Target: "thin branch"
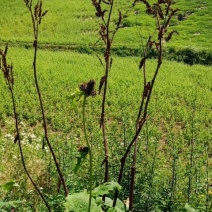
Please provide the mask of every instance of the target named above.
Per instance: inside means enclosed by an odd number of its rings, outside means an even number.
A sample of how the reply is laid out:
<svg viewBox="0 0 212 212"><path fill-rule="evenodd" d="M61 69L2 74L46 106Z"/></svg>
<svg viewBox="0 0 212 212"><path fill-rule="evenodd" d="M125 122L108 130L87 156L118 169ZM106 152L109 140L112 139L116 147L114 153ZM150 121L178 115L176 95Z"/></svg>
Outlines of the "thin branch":
<svg viewBox="0 0 212 212"><path fill-rule="evenodd" d="M25 172L30 181L31 182L46 206L49 212L50 211L51 211L50 207L48 203L36 184L32 178L30 174L27 169L24 157L22 146L20 138L20 133L18 121L18 116L17 112L15 99L13 87L14 83L13 74L13 70L12 65L8 65L7 63L6 56L8 48L8 46L6 46L4 53L0 48L1 61L3 62L1 62L3 66L1 67L0 67L4 75L6 83L10 92L12 102L14 117L16 133L14 140L14 144L18 142L19 149L21 157L21 161Z"/></svg>
<svg viewBox="0 0 212 212"><path fill-rule="evenodd" d="M113 3L114 1L112 0L110 6L109 14L106 22L103 14L102 19L104 24L106 24L105 27L104 38L102 35L102 38L105 42L106 47L105 52L104 59L105 57L105 73L101 81L103 86L103 93L102 104L101 108L102 108L100 120L100 126L102 130L104 147L104 153L105 157L103 162L105 165L105 171L104 182L107 182L109 178L109 163L108 159L109 155L108 150L108 144L106 132L105 119L105 105L107 93L108 79L108 74L111 66L110 65L110 59L111 45L110 30L110 26L111 16L113 8Z"/></svg>
<svg viewBox="0 0 212 212"><path fill-rule="evenodd" d="M148 39L144 53L144 55L140 62L139 67L140 69L143 68L143 82L144 80L143 88L143 92L140 105L136 122L136 131L134 136L127 148L121 160L121 165L118 178L118 182L120 185L122 179L126 160L133 145L134 145L134 150L133 161L131 169L131 173L130 194L130 199L129 210L132 211L133 209L134 190L135 178L136 169L137 147L138 137L147 119L148 109L154 85L162 63L162 55L163 51L162 42L168 26L167 22L171 22L170 21L173 15L173 11L169 18L161 27L160 20L163 20L163 15L161 6L158 3L156 8L151 6L146 0L141 0L146 6L146 11L149 15L153 15L156 20L157 25L156 28L158 31L158 41L151 41L151 37ZM147 83L146 73L146 69L147 51L152 48L154 43L156 49L158 53L157 64L154 74L151 80ZM118 190L116 190L113 203L113 207L115 207L118 196ZM167 41L170 40L173 33L168 37ZM170 4L168 9L171 10ZM134 5L137 1L134 1Z"/></svg>
<svg viewBox="0 0 212 212"><path fill-rule="evenodd" d="M46 119L45 112L43 104L42 96L40 90L38 81L37 76L37 59L38 41L39 25L41 22L42 18L47 12L46 10L43 14L42 11L42 1L38 1L38 2L36 5L33 13L31 4L27 7L31 15L34 33L34 41L33 45L34 49L33 68L35 83L36 88L39 100L41 112L42 116L44 133L45 139L49 148L59 175L60 179L64 189L65 195L66 196L68 195L68 191L64 177L61 171L59 163L53 149L48 136L48 131Z"/></svg>

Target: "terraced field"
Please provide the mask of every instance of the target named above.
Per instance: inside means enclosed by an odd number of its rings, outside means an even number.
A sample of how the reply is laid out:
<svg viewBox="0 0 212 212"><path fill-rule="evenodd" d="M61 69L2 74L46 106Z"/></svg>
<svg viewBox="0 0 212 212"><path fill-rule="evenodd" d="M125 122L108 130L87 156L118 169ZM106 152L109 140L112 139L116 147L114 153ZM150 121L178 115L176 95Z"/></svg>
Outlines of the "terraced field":
<svg viewBox="0 0 212 212"><path fill-rule="evenodd" d="M210 211L212 207L212 174L211 170L212 162L212 109L212 67L198 64L190 65L173 61L177 59L177 52L188 49L193 53L201 54L201 62L209 61L212 48L212 19L211 14L212 4L210 0L205 1L195 0L191 1L178 0L174 6L181 10L173 20L170 30L175 29L179 30L179 36L174 35L171 42L165 44L165 53L162 65L152 95L149 107L147 121L138 139L138 152L136 176L134 195L134 211ZM44 0L43 7L49 11L44 17L40 26L37 63L37 75L43 100L50 140L61 167L70 195L89 188L90 173L88 156L83 158L80 151L87 146L84 136L83 119L83 100L73 101L73 94L78 92L79 85L92 79L96 81L95 89L97 90L105 70L98 59L104 60L103 50L104 44L99 39L98 31L100 20L95 17L95 10L90 1L68 1ZM33 76L33 38L30 15L23 2L13 0L9 1L1 0L0 15L0 48L4 50L6 42L9 46L7 56L7 62L13 64L14 76L14 92L20 129L20 137L27 168L53 211L65 211L64 206L65 199L54 163L44 137L40 108ZM143 44L149 35L154 33L155 23L146 15L144 4L139 4L135 7L131 7L132 1L115 0L114 4L113 25L118 17L118 8L122 11L124 19L121 27L115 37L112 52L113 61L108 80L108 95L106 101L106 127L109 146L109 169L110 181L117 181L121 156L134 135L136 122L143 86L143 76L138 67L143 48ZM37 192L30 182L23 168L18 143L14 144L15 125L11 96L2 73L0 79L0 211L9 211L13 207L18 211L48 211ZM93 188L102 185L104 177L104 168L102 164L104 153L102 133L99 124L101 110L102 94L86 99L85 112L87 135L92 148L93 158ZM127 203L129 197L130 173L133 151L131 151L126 163L119 198L122 202ZM147 78L150 79L154 72L157 61L153 58L147 62ZM113 191L107 196L112 198ZM204 50L206 57L202 54Z"/></svg>

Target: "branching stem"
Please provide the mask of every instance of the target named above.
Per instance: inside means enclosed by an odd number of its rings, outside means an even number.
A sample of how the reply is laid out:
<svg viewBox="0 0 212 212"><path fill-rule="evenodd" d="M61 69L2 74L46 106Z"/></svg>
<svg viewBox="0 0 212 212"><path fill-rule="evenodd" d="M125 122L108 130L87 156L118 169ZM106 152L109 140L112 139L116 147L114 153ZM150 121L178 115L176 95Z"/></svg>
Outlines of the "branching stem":
<svg viewBox="0 0 212 212"><path fill-rule="evenodd" d="M13 110L15 125L16 133L14 141L15 143L18 142L19 149L21 157L21 161L25 172L30 181L33 185L35 189L36 190L46 206L49 212L51 211L50 207L48 203L43 195L34 181L31 176L27 169L23 151L21 142L20 137L20 133L18 121L18 116L17 112L15 99L13 87L13 83L14 83L12 66L8 65L6 59L6 53L2 53L4 52L0 49L0 54L2 57L3 64L2 71L3 71L6 83L10 92L12 102ZM7 52L7 45L6 48L5 52Z"/></svg>
<svg viewBox="0 0 212 212"><path fill-rule="evenodd" d="M110 60L111 44L110 33L110 29L109 25L110 25L111 16L113 8L113 0L112 1L110 7L109 15L108 18L106 26L106 41L105 60L105 75L104 87L102 103L102 110L101 114L100 125L102 129L104 144L104 150L105 156L104 160L105 168L105 173L104 182L107 182L109 178L109 172L108 149L108 144L106 132L105 119L105 105L107 93L108 79L108 75L110 67ZM104 23L106 23L105 20ZM104 21L104 18L103 19Z"/></svg>
<svg viewBox="0 0 212 212"><path fill-rule="evenodd" d="M49 148L54 161L62 184L64 189L65 195L66 196L68 195L68 191L64 177L61 171L59 163L53 149L49 139L48 132L47 124L46 119L45 112L43 104L42 96L40 90L38 81L37 76L37 58L38 42L38 38L39 26L40 22L35 17L32 10L32 6L31 4L28 8L30 12L32 20L34 35L34 44L33 42L34 49L33 68L35 84L37 92L40 105L41 112L42 116L43 123L44 135L46 141ZM38 6L40 4L41 6L41 2L42 1L38 2ZM40 9L41 11L41 8ZM41 19L40 20L41 22Z"/></svg>
<svg viewBox="0 0 212 212"><path fill-rule="evenodd" d="M146 47L144 51L144 55L140 63L139 68L143 67L143 79L144 83L140 106L136 122L136 131L134 136L121 159L121 165L119 174L118 179L118 183L121 184L121 182L124 170L126 159L133 145L134 145L134 150L133 161L131 169L131 181L130 186L129 211L133 210L134 189L135 179L136 168L137 148L138 136L140 133L146 121L148 112L148 108L150 101L154 85L160 68L162 64L162 52L163 54L162 42L164 38L164 35L167 30L168 24L166 23L170 21L170 17L167 21L164 21L163 25L160 25L160 16L158 15L158 11L154 11L154 6L153 9L148 6L147 10L151 9L151 14L153 14L156 19L157 26L156 26L158 33L158 40L156 41L151 41L151 36L147 42L147 43ZM148 49L152 48L152 44L153 46L154 44L158 53L157 64L154 74L151 81L147 82L146 75L146 65L147 53ZM117 189L114 196L113 207L115 207L118 196L118 191ZM168 37L172 37L170 36L174 33L168 35ZM173 12L172 11L171 16L173 16Z"/></svg>

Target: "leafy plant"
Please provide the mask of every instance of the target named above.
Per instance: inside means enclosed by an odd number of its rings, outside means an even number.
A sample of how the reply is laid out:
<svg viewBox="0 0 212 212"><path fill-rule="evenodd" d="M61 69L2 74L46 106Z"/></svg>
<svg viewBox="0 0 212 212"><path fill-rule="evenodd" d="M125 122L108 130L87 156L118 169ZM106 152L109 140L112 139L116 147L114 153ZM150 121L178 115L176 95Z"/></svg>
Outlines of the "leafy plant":
<svg viewBox="0 0 212 212"><path fill-rule="evenodd" d="M12 208L16 208L17 204L19 204L23 202L21 201L0 201L0 210L1 212L5 212ZM9 182L8 182L2 185L0 185L0 189L1 188L6 191L9 192L15 187L16 187L20 186L16 183L17 182L11 181Z"/></svg>
<svg viewBox="0 0 212 212"><path fill-rule="evenodd" d="M81 193L77 193L70 195L68 195L66 199L66 203L64 205L66 210L64 211L68 212L72 212L70 211L77 212L83 212L88 211L101 212L102 210L100 205L99 207L96 203L94 198L91 198L91 201L89 195L87 192L79 192Z"/></svg>
<svg viewBox="0 0 212 212"><path fill-rule="evenodd" d="M107 197L106 198L104 202L100 197L101 197L107 194L108 194L115 189L121 190L121 186L118 183L114 182L107 182L95 188L92 192L91 204L90 202L89 204L89 193L87 193L87 191L76 193L67 196L64 205L67 212L73 211L74 212L83 212L87 211L98 212L104 211L111 212L122 212L126 211L126 209L124 203L119 200L118 201L117 205L114 209L112 206L113 200Z"/></svg>
<svg viewBox="0 0 212 212"><path fill-rule="evenodd" d="M9 201L3 202L5 201L0 201L0 211L3 212L7 212L9 210L16 208L17 205L23 202L21 201Z"/></svg>
<svg viewBox="0 0 212 212"><path fill-rule="evenodd" d="M185 211L190 212L197 212L197 210L196 210L187 203L186 203L185 207Z"/></svg>
<svg viewBox="0 0 212 212"><path fill-rule="evenodd" d="M8 182L2 185L0 185L0 189L1 188L6 191L10 191L15 187L19 186L16 182L12 181Z"/></svg>
<svg viewBox="0 0 212 212"><path fill-rule="evenodd" d="M211 152L210 136L211 110L210 67L195 66L191 67L167 61L162 72L160 71L164 57L194 64L198 61L202 63L210 60L210 53L195 53L194 49L186 51L171 48L167 51L164 47L177 31L169 28L178 24L176 20L177 10L172 8L172 0L157 1L153 4L145 0L135 0L132 8L127 8L128 2L109 0L91 0L99 24L93 27L96 22L91 14L91 7L88 7L88 13L82 15L80 11L73 15L84 20L85 34L89 31L92 37L97 31L93 29L98 27L99 39L95 46L80 46L94 39L82 40L73 48L69 46L48 46L48 51L40 49L39 55L43 60L38 60L38 49L47 47L38 36L43 18L47 12L42 10L42 1L38 1L34 7L31 0L24 0L31 17L33 32L33 48L27 43L25 48L15 47L11 49L16 62L17 72L13 74L13 66L8 63L7 47L0 51L1 67L6 86L2 86L0 109L0 119L2 128L0 132L1 140L0 149L3 153L1 170L6 176L0 175L0 179L6 180L7 164L13 164L10 175L18 182L17 192L5 193L15 186L14 182L6 183L0 187L4 190L1 195L6 202L1 202L3 208L12 207L13 199L30 198L24 205L24 210L54 210L63 211L64 207L69 211L126 211L126 207L134 211L158 211L211 210L210 178ZM118 44L120 39L130 43L135 38L133 28L139 26L143 31L143 20L139 20L145 13L150 16L146 21L153 20L148 26L148 33L141 36L142 44L136 47L137 37L131 47ZM75 93L71 94L75 86L89 76L92 79L99 79L99 96L90 100L89 96L97 95L94 89L95 80L81 84ZM85 53L97 52L99 61L103 69L101 74L97 63L92 55L49 50L66 48ZM16 146L18 147L24 169L34 188L29 185L19 165ZM139 66L140 72L131 72L140 59L133 57L122 58L114 56L139 55L143 51ZM194 106L191 97L194 86L198 94ZM144 46L142 38L153 32ZM24 70L32 65L33 69L32 74ZM32 64L27 55L34 52ZM85 9L77 2L73 7ZM13 117L15 122L15 131L10 121ZM11 104L5 91L9 89ZM79 99L82 103L81 107L75 104ZM130 37L123 36L123 32L130 33ZM20 109L16 111L16 102ZM121 200L126 199L126 206ZM62 196L61 186L65 192ZM156 24L151 31L152 23ZM58 10L55 4L53 10ZM97 121L100 120L100 130ZM143 5L146 9L143 13ZM13 145L13 141L19 145ZM63 206L66 195L66 202ZM16 79L20 79L18 84Z"/></svg>

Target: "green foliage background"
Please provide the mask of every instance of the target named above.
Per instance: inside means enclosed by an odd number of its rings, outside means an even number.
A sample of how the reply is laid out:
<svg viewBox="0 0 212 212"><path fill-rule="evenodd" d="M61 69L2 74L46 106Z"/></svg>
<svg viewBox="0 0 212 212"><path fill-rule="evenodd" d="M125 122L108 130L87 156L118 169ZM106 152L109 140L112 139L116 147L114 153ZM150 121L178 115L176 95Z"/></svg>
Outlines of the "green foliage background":
<svg viewBox="0 0 212 212"><path fill-rule="evenodd" d="M56 0L44 0L44 9L48 9L48 14L42 24L40 35L40 42L51 48L75 48L79 46L83 48L88 48L95 47L96 40L96 35L98 32L98 27L97 20L94 16L94 9L92 6L91 1L84 0L80 1L70 0L65 0L61 2ZM212 47L211 41L212 33L212 16L211 18L212 2L208 0L203 1L197 0L188 1L184 0L176 0L175 7L180 9L179 14L186 18L182 21L178 20L178 17L175 17L170 28L178 30L180 34L177 38L173 39L168 45L177 49L186 48L188 47L199 51L204 50L211 51ZM145 14L145 8L143 4L139 4L135 9L131 7L133 1L128 1L116 0L114 12L115 11L121 10L124 16L123 28L119 30L115 42L115 46L119 47L134 48L138 49L141 44L141 36L145 38L154 32L154 21ZM0 31L4 33L0 33L0 42L10 42L11 44L24 46L26 43L31 42L32 32L31 25L31 21L27 10L20 1L13 0L9 1L5 0L1 0L0 15L1 13L0 26ZM114 22L116 17L113 16Z"/></svg>
<svg viewBox="0 0 212 212"><path fill-rule="evenodd" d="M135 198L135 206L137 211L152 209L160 211L167 209L174 211L183 211L186 203L188 177L192 176L192 196L190 204L201 211L205 211L205 204L211 202L212 197L206 189L212 180L212 171L206 168L211 166L212 114L211 108L212 102L212 67L199 65L190 66L172 61L164 60L151 101L148 120L144 130L140 136ZM88 160L83 163L77 174L73 173L77 162L76 156L79 148L85 145L82 127L82 103L71 104L71 96L80 83L93 79L98 83L103 74L103 70L93 50L102 48L100 44L96 44L98 32L98 22L94 15L94 11L90 1L54 1L44 0L44 8L49 10L42 23L40 34L40 47L38 55L38 74L39 82L43 96L51 140L60 162L71 193L82 191L88 186ZM0 14L0 46L4 49L4 43L9 42L8 60L13 63L15 74L15 92L25 154L29 170L55 210L62 211L64 199L61 192L57 193L58 185L57 174L47 149L41 150L43 140L40 111L34 85L32 66L33 51L31 47L32 41L31 21L23 2L1 0ZM142 74L138 71L139 57L134 56L122 57L115 55L113 59L113 64L109 79L108 97L106 105L108 137L110 145L110 179L116 181L120 156L134 134L136 116L141 94L142 84ZM5 201L21 200L22 204L18 206L20 211L44 211L41 201L25 176L20 160L17 145L13 144L14 127L11 100L1 74L0 81L0 179L0 185L13 180L19 185L8 192L0 189L0 198ZM170 46L176 50L189 47L193 48L198 51L211 51L211 12L212 6L212 1L189 1L178 0L175 5L181 9L182 16L187 11L195 12L185 17L186 21L176 21L172 26L180 31L180 37L174 36ZM141 35L144 41L155 25L148 19L143 17L143 6L137 6L138 16L133 9L125 9L131 2L117 0L115 5L118 9L119 2L125 18L123 28L118 32L115 42L116 53L137 49L140 55ZM101 95L88 100L86 107L87 113L86 117L90 141L93 147L94 176L95 186L102 184L103 172L101 165L103 158L102 138L99 124ZM129 193L129 170L131 159L129 159L125 173L120 200L127 200ZM194 140L194 164L190 166L190 142ZM152 58L147 65L149 76L153 73L156 61ZM175 168L176 184L172 185L172 175Z"/></svg>

